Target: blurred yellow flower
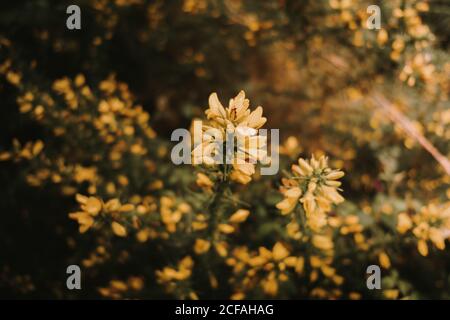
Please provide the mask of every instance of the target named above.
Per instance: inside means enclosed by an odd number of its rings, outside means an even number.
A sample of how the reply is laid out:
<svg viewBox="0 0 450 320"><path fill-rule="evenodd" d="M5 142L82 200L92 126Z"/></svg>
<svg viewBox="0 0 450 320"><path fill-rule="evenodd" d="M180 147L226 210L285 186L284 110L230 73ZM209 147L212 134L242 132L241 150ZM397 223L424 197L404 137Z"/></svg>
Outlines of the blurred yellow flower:
<svg viewBox="0 0 450 320"><path fill-rule="evenodd" d="M247 217L249 216L250 212L249 210L241 209L240 209L231 215L228 221L231 223L241 223L245 221L246 221Z"/></svg>
<svg viewBox="0 0 450 320"><path fill-rule="evenodd" d="M386 269L389 269L391 265L390 259L388 255L383 251L384 252L380 252L378 256L379 262L382 267Z"/></svg>
<svg viewBox="0 0 450 320"><path fill-rule="evenodd" d="M344 176L343 172L339 170L333 170L328 167L328 159L323 155L318 161L313 157L308 161L300 158L297 164L292 165L292 171L293 175L289 178L283 178L280 191L285 198L275 206L283 213L281 214L288 214L294 210L299 202L303 205L309 225L316 230L322 228L326 223L326 218L325 214L331 210L331 204L339 204L345 200L338 192L338 187L342 184L337 180Z"/></svg>
<svg viewBox="0 0 450 320"><path fill-rule="evenodd" d="M114 233L116 235L120 237L125 237L127 234L126 228L117 222L113 221L111 225L112 230Z"/></svg>
<svg viewBox="0 0 450 320"><path fill-rule="evenodd" d="M207 124L202 125L201 143L195 146L192 152L193 160L193 164L202 163L208 166L217 164L215 157L218 155L227 153L219 150L220 146L226 144L230 136L237 141L234 141L236 149L232 156L227 154L227 158L232 158L233 162L229 164L231 169L227 176L232 180L241 184L246 184L251 181L251 177L255 172L255 163L259 160L266 160L267 154L265 149L266 145L266 136L258 136L258 129L263 126L267 119L262 116L262 107L257 107L252 113L249 109L249 100L245 99L245 95L244 91L240 91L236 97L230 100L228 108L224 108L220 102L216 93L212 93L209 98L209 107L205 112L208 120ZM207 180L204 175L197 175L197 184L202 187L210 188L210 181ZM194 131L194 136L200 133ZM221 162L226 162L224 157Z"/></svg>
<svg viewBox="0 0 450 320"><path fill-rule="evenodd" d="M202 254L208 251L210 247L210 242L206 240L200 239L196 239L194 247L194 250L196 254Z"/></svg>

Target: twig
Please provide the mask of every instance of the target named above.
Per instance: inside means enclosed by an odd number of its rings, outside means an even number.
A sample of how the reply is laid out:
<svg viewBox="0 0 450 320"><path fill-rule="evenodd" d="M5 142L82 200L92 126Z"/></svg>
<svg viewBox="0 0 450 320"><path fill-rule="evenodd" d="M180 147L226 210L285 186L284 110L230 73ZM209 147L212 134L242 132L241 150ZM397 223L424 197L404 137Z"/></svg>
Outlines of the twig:
<svg viewBox="0 0 450 320"><path fill-rule="evenodd" d="M449 159L439 152L439 150L424 136L416 129L408 118L402 113L391 103L379 93L373 94L373 99L376 105L385 111L390 119L394 122L400 125L409 136L415 140L427 151L435 158L442 167L446 173L450 176L450 163Z"/></svg>

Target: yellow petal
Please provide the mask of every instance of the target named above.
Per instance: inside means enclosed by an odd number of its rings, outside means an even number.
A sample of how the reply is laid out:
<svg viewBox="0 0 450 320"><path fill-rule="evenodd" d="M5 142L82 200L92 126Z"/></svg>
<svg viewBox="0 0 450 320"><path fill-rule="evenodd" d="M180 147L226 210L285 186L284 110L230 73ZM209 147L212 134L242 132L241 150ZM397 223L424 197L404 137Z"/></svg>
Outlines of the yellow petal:
<svg viewBox="0 0 450 320"><path fill-rule="evenodd" d="M33 147L32 151L33 155L35 155L39 154L42 149L43 149L44 145L42 141L41 140L37 140L39 141L36 141Z"/></svg>
<svg viewBox="0 0 450 320"><path fill-rule="evenodd" d="M249 216L250 212L249 210L242 209L238 209L229 219L229 222L232 223L239 223L244 222L247 218Z"/></svg>
<svg viewBox="0 0 450 320"><path fill-rule="evenodd" d="M110 199L105 205L105 209L108 211L117 211L120 207L121 205L118 199Z"/></svg>
<svg viewBox="0 0 450 320"><path fill-rule="evenodd" d="M116 235L120 237L125 237L127 235L127 231L126 231L125 227L124 227L120 224L114 221L115 222L112 222L111 226L114 233Z"/></svg>
<svg viewBox="0 0 450 320"><path fill-rule="evenodd" d="M420 239L417 244L417 248L419 252L422 256L427 256L428 254L428 247L426 241L422 239Z"/></svg>
<svg viewBox="0 0 450 320"><path fill-rule="evenodd" d="M384 268L387 269L389 269L391 265L390 259L388 255L384 252L381 252L378 257L380 265Z"/></svg>
<svg viewBox="0 0 450 320"><path fill-rule="evenodd" d="M228 251L227 248L226 243L222 242L215 244L215 248L218 254L222 257L226 257L228 255Z"/></svg>
<svg viewBox="0 0 450 320"><path fill-rule="evenodd" d="M272 250L273 258L278 261L283 259L289 256L289 251L285 248L283 244L279 242L277 242L274 246Z"/></svg>
<svg viewBox="0 0 450 320"><path fill-rule="evenodd" d="M230 300L243 300L245 298L245 294L241 292L236 292L238 293L234 293L230 298Z"/></svg>
<svg viewBox="0 0 450 320"><path fill-rule="evenodd" d="M412 222L408 214L404 213L400 213L398 216L397 229L398 232L402 234L403 234L410 229L411 229L412 225Z"/></svg>
<svg viewBox="0 0 450 320"><path fill-rule="evenodd" d="M209 104L210 108L215 115L220 116L223 118L226 118L226 112L224 108L220 102L218 98L217 93L213 92L209 97Z"/></svg>
<svg viewBox="0 0 450 320"><path fill-rule="evenodd" d="M233 170L231 174L230 175L230 179L237 182L245 185L251 181L251 177L242 173L241 171L237 170Z"/></svg>
<svg viewBox="0 0 450 320"><path fill-rule="evenodd" d="M321 235L314 235L312 241L313 245L318 248L324 250L328 250L333 249L334 246L333 243L331 239L325 236Z"/></svg>
<svg viewBox="0 0 450 320"><path fill-rule="evenodd" d="M228 234L233 233L235 229L233 226L226 224L219 224L218 227L219 231L223 233Z"/></svg>
<svg viewBox="0 0 450 320"><path fill-rule="evenodd" d="M297 203L297 200L294 198L285 198L280 202L276 204L276 207L280 210L283 215L285 215L291 212L295 207Z"/></svg>
<svg viewBox="0 0 450 320"><path fill-rule="evenodd" d="M293 256L289 256L291 257L288 257L284 260L285 264L289 267L295 267L295 266L297 263L297 258Z"/></svg>
<svg viewBox="0 0 450 320"><path fill-rule="evenodd" d="M301 196L302 192L300 188L298 187L294 187L289 189L283 194L287 197L295 198L299 198Z"/></svg>
<svg viewBox="0 0 450 320"><path fill-rule="evenodd" d="M199 187L204 187L209 188L213 187L213 183L208 176L202 173L197 173L197 178L196 182Z"/></svg>
<svg viewBox="0 0 450 320"><path fill-rule="evenodd" d="M84 209L90 214L95 216L96 215L99 213L102 207L102 204L100 200L94 197L89 197L86 202L84 206Z"/></svg>
<svg viewBox="0 0 450 320"><path fill-rule="evenodd" d="M202 254L208 251L210 247L210 242L206 240L200 239L196 239L196 241L194 247L194 252L197 254Z"/></svg>
<svg viewBox="0 0 450 320"><path fill-rule="evenodd" d="M121 206L119 210L119 211L124 212L126 212L134 210L134 208L135 208L133 204L125 204Z"/></svg>
<svg viewBox="0 0 450 320"><path fill-rule="evenodd" d="M88 197L82 195L77 193L75 197L76 197L77 202L79 202L81 204L85 204L87 202L88 198Z"/></svg>
<svg viewBox="0 0 450 320"><path fill-rule="evenodd" d="M345 175L344 172L340 171L334 171L325 176L326 179L329 180L336 180L344 176Z"/></svg>
<svg viewBox="0 0 450 320"><path fill-rule="evenodd" d="M300 167L302 174L303 175L308 176L312 174L313 173L313 169L304 159L300 158L298 161L298 163Z"/></svg>

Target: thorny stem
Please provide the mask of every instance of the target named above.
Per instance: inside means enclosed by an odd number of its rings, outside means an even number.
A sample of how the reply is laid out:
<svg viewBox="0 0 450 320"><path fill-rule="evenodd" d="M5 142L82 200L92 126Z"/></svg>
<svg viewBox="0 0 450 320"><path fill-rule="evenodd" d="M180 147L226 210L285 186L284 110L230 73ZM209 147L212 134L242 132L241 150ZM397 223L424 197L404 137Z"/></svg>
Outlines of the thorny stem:
<svg viewBox="0 0 450 320"><path fill-rule="evenodd" d="M297 205L295 212L298 214L300 221L302 236L302 237L306 237L305 236L309 238L311 235L311 231L308 226L307 223L306 212L303 210L301 205ZM309 245L306 245L304 249L304 256L306 261L308 261L311 254ZM307 263L305 263L305 268L306 274L309 274L310 270L310 265ZM306 290L309 291L311 290L309 282L306 287Z"/></svg>
<svg viewBox="0 0 450 320"><path fill-rule="evenodd" d="M297 212L300 219L300 223L303 235L307 235L308 228L306 219L305 212L300 208L302 207L297 205L296 212Z"/></svg>
<svg viewBox="0 0 450 320"><path fill-rule="evenodd" d="M211 203L208 208L208 211L210 220L208 224L209 228L209 235L212 245L212 240L214 240L214 233L216 228L218 212L219 207L222 199L228 187L227 165L224 165L223 172L223 176L221 181L219 185L215 191L214 197Z"/></svg>
<svg viewBox="0 0 450 320"><path fill-rule="evenodd" d="M213 269L211 264L214 264L213 253L213 248L217 222L221 201L229 187L228 177L227 170L227 165L225 164L223 168L223 175L219 185L215 191L213 200L208 207L209 218L208 227L208 233L209 241L211 245L210 249L208 253L209 258L207 260L208 269L212 270ZM209 274L211 275L211 271Z"/></svg>

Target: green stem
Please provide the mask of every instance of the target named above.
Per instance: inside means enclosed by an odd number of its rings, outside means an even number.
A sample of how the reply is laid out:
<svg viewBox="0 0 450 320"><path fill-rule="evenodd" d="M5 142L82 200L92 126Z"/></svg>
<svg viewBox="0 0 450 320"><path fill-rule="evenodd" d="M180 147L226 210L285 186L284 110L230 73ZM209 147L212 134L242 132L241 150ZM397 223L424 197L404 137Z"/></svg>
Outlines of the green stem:
<svg viewBox="0 0 450 320"><path fill-rule="evenodd" d="M223 176L221 181L215 192L213 200L208 208L208 212L210 217L208 227L209 225L209 235L212 245L214 239L214 235L217 223L217 218L222 197L223 198L228 187L227 165L225 165L223 169Z"/></svg>
<svg viewBox="0 0 450 320"><path fill-rule="evenodd" d="M309 235L309 229L308 231L307 221L305 213L301 207L302 206L297 205L296 211L300 219L300 223L302 232L304 235Z"/></svg>

